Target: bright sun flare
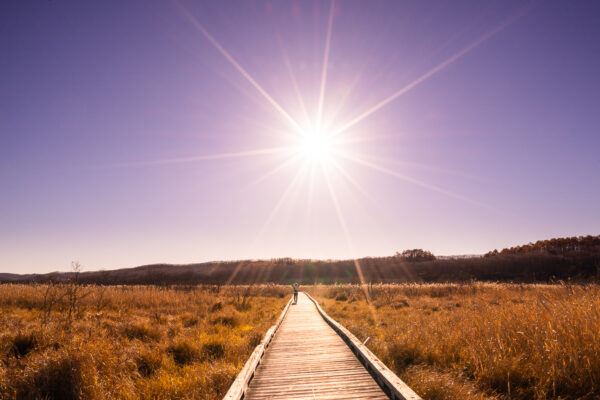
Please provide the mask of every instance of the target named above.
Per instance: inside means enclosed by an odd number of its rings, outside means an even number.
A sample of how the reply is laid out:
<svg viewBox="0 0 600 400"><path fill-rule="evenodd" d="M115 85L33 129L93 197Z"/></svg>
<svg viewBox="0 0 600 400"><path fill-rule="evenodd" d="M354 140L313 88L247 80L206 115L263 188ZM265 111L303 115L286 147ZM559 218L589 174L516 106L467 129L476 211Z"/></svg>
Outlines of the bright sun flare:
<svg viewBox="0 0 600 400"><path fill-rule="evenodd" d="M334 10L334 0L330 5L318 96L317 102L307 108L287 57L283 54L294 86L299 105L304 110L305 118L299 121L292 115L277 102L202 25L188 10L182 9L188 19L214 47L262 96L273 108L282 121L286 122L286 135L290 140L281 147L262 148L245 151L222 153L176 159L159 160L151 163L167 164L171 163L282 154L286 155L285 161L263 175L256 182L262 181L293 165L294 174L257 235L257 240L289 197L297 194L296 188L303 183L308 183L308 208L311 209L314 184L314 173L319 169L349 247L352 247L344 215L335 188L336 179L342 180L364 194L369 195L345 168L349 162L438 193L484 207L490 208L484 204L388 168L364 154L361 148L357 148L351 144L374 139L365 135L355 136L357 132L351 133L356 125L410 90L484 42L508 25L503 25L480 38L451 57L429 70L413 81L372 105L360 114L351 118L346 122L339 125L336 116L346 100L337 105L338 109L335 114L327 115L330 110L326 103L327 76ZM357 272L363 282L361 268L356 261Z"/></svg>
<svg viewBox="0 0 600 400"><path fill-rule="evenodd" d="M326 133L319 131L311 131L305 133L300 139L298 146L298 151L305 159L316 162L326 162L331 157L332 149L331 141Z"/></svg>

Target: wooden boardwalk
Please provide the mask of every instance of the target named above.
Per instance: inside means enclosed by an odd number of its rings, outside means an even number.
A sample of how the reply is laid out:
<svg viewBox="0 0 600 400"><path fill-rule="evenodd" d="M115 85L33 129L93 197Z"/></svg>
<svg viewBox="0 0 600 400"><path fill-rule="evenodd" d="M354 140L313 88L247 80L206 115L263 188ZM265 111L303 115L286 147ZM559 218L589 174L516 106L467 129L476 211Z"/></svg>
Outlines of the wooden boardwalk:
<svg viewBox="0 0 600 400"><path fill-rule="evenodd" d="M303 293L299 293L298 303L290 307L257 369L243 399L390 399L388 397L338 334L322 318L313 302Z"/></svg>

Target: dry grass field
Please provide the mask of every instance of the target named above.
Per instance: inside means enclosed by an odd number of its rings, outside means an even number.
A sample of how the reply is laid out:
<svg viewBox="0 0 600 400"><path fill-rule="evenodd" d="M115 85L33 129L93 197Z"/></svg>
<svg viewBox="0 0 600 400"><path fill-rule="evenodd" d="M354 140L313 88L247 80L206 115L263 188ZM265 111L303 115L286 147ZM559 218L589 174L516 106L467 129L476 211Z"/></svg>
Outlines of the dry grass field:
<svg viewBox="0 0 600 400"><path fill-rule="evenodd" d="M596 285L518 285L477 283L473 284L391 285L310 287L307 291L315 295L327 312L362 340L369 338L367 346L418 393L426 399L547 399L595 399L600 397L600 287Z"/></svg>
<svg viewBox="0 0 600 400"><path fill-rule="evenodd" d="M186 288L134 287L89 287L66 284L58 285L0 285L0 399L218 399L222 397L254 348L282 311L290 293L288 288L270 286L246 287L192 287Z"/></svg>
<svg viewBox="0 0 600 400"><path fill-rule="evenodd" d="M0 285L0 399L220 399L256 345L281 312L292 288L281 286L166 287L144 286L80 286L66 283L58 285ZM302 288L315 296L329 313L362 340L369 338L368 347L425 399L590 399L600 397L600 287L596 285L518 285L476 283L472 284L306 286Z"/></svg>

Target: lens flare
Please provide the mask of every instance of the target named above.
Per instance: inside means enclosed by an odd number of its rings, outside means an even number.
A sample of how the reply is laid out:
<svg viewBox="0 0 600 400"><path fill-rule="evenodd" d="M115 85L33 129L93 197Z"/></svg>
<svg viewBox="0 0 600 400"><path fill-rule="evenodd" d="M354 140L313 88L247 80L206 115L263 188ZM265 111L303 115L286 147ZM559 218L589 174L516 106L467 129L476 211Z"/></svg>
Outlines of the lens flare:
<svg viewBox="0 0 600 400"><path fill-rule="evenodd" d="M333 144L328 134L318 131L314 131L306 132L300 139L298 146L298 152L307 160L312 162L325 163L331 159L332 154Z"/></svg>
<svg viewBox="0 0 600 400"><path fill-rule="evenodd" d="M427 189L435 194L440 194L495 211L491 206L457 193L408 175L404 171L388 166L378 157L369 157L366 153L372 148L363 144L393 137L390 133L355 129L358 124L441 71L510 25L524 14L528 9L510 18L436 66L418 75L417 79L378 101L361 113L345 115L353 90L367 74L370 63L366 63L357 74L344 85L334 85L335 82L328 82L334 67L330 60L336 5L334 0L330 2L320 70L320 80L312 76L313 83L296 78L292 61L286 51L281 37L277 36L284 66L289 75L293 91L290 95L296 97L298 109L288 109L291 102L276 98L275 93L268 92L238 61L187 9L176 0L175 3L187 21L193 25L202 35L262 97L273 112L288 124L286 128L272 127L269 121L249 119L252 125L276 134L277 145L267 146L263 143L259 148L237 151L230 149L216 153L183 158L162 159L146 162L129 163L124 166L167 164L225 159L234 159L259 156L270 161L274 157L283 160L247 186L255 187L270 179L282 181L283 193L273 199L275 204L262 224L251 247L254 247L272 222L287 204L293 204L300 193L305 192L307 199L307 218L311 215L313 203L324 198L318 190L329 194L334 211L345 239L349 252L355 260L356 273L360 283L365 283L361 266L356 259L357 255L348 221L352 215L344 215L343 202L354 193L342 197L336 191L336 185L347 181L351 187L376 204L377 200L367 188L363 188L350 166L361 167ZM314 83L314 96L306 97ZM342 116L348 118L348 122L338 121ZM275 177L284 174L294 171L288 176ZM234 280L238 268L229 280ZM336 98L335 105L330 104ZM407 160L393 160L403 162Z"/></svg>

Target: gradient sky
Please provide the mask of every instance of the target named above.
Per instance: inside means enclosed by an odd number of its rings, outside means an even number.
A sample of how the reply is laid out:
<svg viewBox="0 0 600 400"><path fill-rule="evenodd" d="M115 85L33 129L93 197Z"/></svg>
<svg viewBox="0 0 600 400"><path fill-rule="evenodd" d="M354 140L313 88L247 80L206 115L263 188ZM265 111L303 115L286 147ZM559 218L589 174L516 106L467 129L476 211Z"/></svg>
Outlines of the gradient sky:
<svg viewBox="0 0 600 400"><path fill-rule="evenodd" d="M178 263L270 257L337 258L390 255L407 248L426 248L437 254L471 254L552 237L600 234L600 8L597 1L491 2L307 1L210 2L140 1L2 1L0 11L0 271L18 273L69 270L71 260L79 260L86 270L119 268L158 262ZM330 156L317 160L298 151L303 135L314 130L320 115L321 135L331 135Z"/></svg>

